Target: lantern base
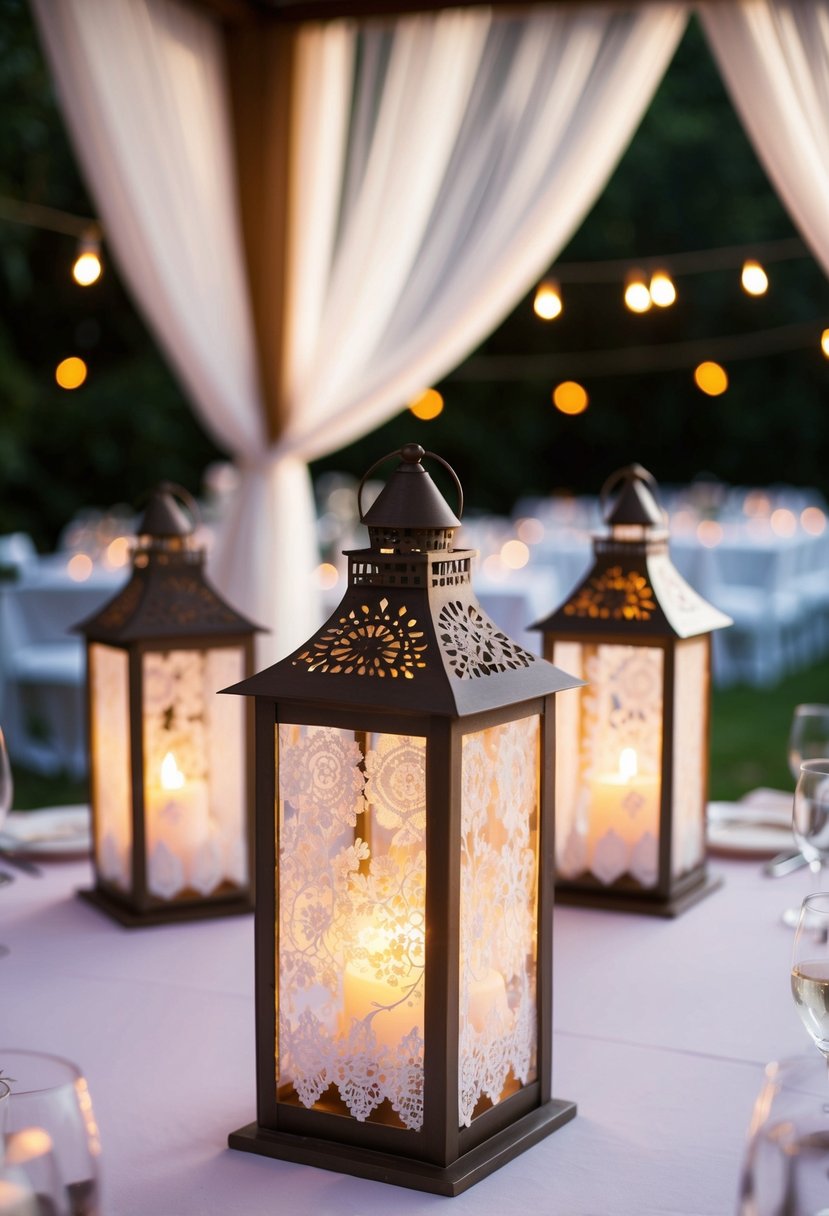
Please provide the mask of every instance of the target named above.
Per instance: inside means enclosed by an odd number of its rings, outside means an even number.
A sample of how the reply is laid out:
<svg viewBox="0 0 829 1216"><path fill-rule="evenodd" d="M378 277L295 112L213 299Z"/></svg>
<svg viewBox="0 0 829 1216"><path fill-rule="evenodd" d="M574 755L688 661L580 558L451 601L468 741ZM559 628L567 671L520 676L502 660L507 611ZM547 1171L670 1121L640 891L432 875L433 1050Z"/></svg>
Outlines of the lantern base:
<svg viewBox="0 0 829 1216"><path fill-rule="evenodd" d="M649 898L633 893L626 893L607 888L579 888L556 883L554 900L556 905L588 907L604 910L625 912L669 918L675 918L721 887L724 879L706 874L696 883L665 899Z"/></svg>
<svg viewBox="0 0 829 1216"><path fill-rule="evenodd" d="M155 925L184 922L253 913L253 903L249 897L241 896L211 903L200 902L172 904L139 912L129 907L99 888L77 889L77 896L106 914L126 928L138 928Z"/></svg>
<svg viewBox="0 0 829 1216"><path fill-rule="evenodd" d="M231 1148L445 1196L457 1196L571 1120L576 1115L576 1104L554 1099L532 1111L445 1167L396 1155L284 1132L276 1132L253 1123L230 1134L228 1140Z"/></svg>

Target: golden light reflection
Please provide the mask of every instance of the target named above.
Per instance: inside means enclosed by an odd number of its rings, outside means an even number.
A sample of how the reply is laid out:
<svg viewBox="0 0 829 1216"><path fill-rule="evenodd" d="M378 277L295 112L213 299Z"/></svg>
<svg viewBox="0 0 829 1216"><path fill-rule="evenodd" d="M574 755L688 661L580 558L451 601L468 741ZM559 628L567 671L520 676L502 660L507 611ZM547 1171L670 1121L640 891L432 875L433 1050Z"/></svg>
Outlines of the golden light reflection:
<svg viewBox="0 0 829 1216"><path fill-rule="evenodd" d="M744 262L741 274L741 284L744 291L748 294L754 296L761 296L768 290L769 282L766 272L758 261L749 259Z"/></svg>
<svg viewBox="0 0 829 1216"><path fill-rule="evenodd" d="M802 511L800 517L800 522L801 526L806 533L810 535L817 536L822 535L826 528L826 517L823 511L819 508L815 506L808 506Z"/></svg>
<svg viewBox="0 0 829 1216"><path fill-rule="evenodd" d="M700 390L710 396L719 396L728 389L728 378L725 369L719 364L713 361L704 361L697 366L694 372L694 380Z"/></svg>
<svg viewBox="0 0 829 1216"><path fill-rule="evenodd" d="M661 308L668 307L675 303L677 296L675 285L667 272L660 270L653 273L650 281L649 292L653 304Z"/></svg>
<svg viewBox="0 0 829 1216"><path fill-rule="evenodd" d="M576 381L565 381L556 386L552 395L552 399L555 406L559 411L567 415L577 415L582 413L587 409L589 401L587 391Z"/></svg>
<svg viewBox="0 0 829 1216"><path fill-rule="evenodd" d="M55 371L55 378L58 385L67 390L72 390L78 388L85 382L88 372L87 366L83 359L75 356L71 356L61 361Z"/></svg>
<svg viewBox="0 0 829 1216"><path fill-rule="evenodd" d="M441 394L433 388L428 388L407 405L411 413L420 420L425 421L431 420L440 415L444 408L444 400Z"/></svg>
<svg viewBox="0 0 829 1216"><path fill-rule="evenodd" d="M553 280L547 280L538 285L533 302L534 313L541 319L549 321L559 316L563 310L563 304L558 283Z"/></svg>
<svg viewBox="0 0 829 1216"><path fill-rule="evenodd" d="M508 569L515 570L520 569L527 565L530 555L528 546L520 540L512 539L503 544L500 551L500 559Z"/></svg>
<svg viewBox="0 0 829 1216"><path fill-rule="evenodd" d="M93 563L91 558L87 554L79 553L72 556L67 563L67 572L69 576L73 581L80 582L86 581L91 575L93 570Z"/></svg>
<svg viewBox="0 0 829 1216"><path fill-rule="evenodd" d="M715 547L723 540L723 529L719 522L712 520L703 520L698 524L696 532L698 540L704 547L711 548Z"/></svg>

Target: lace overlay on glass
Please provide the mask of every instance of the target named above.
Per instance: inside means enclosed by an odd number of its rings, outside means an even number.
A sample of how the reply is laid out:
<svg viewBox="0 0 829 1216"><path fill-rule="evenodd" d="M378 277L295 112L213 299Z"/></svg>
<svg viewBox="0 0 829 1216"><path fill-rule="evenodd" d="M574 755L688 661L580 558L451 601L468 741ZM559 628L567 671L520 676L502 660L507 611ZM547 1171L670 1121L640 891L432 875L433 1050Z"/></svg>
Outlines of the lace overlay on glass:
<svg viewBox="0 0 829 1216"><path fill-rule="evenodd" d="M604 884L611 884L627 872L645 888L657 882L661 779L663 653L660 648L595 644L565 643L556 645L554 660L589 681L578 698L560 699L557 708L557 870L562 877L574 877L587 871Z"/></svg>
<svg viewBox="0 0 829 1216"><path fill-rule="evenodd" d="M673 829L671 871L675 878L703 863L705 848L705 819L704 784L700 779L707 766L706 716L700 708L707 705L709 696L708 681L708 638L703 636L679 643L675 651L673 780Z"/></svg>
<svg viewBox="0 0 829 1216"><path fill-rule="evenodd" d="M538 785L539 718L535 716L467 735L463 741L462 815L459 1123L468 1127L475 1116L535 1078L537 1037L536 968Z"/></svg>
<svg viewBox="0 0 829 1216"><path fill-rule="evenodd" d="M278 949L278 1083L280 1100L416 1130L422 1126L425 938L425 777L426 747L424 738L282 724L278 731L279 944Z"/></svg>
<svg viewBox="0 0 829 1216"><path fill-rule="evenodd" d="M131 883L132 853L131 785L128 657L126 651L96 643L90 647L90 666L89 673L94 717L92 723L92 779L95 810L95 843L96 867L102 878L123 890L129 890Z"/></svg>
<svg viewBox="0 0 829 1216"><path fill-rule="evenodd" d="M143 731L145 786L144 791L148 890L166 901L188 893L192 897L209 895L225 883L237 885L247 882L247 853L245 841L244 708L235 698L216 696L219 689L243 678L244 664L242 649L232 647L207 650L174 650L143 655Z"/></svg>

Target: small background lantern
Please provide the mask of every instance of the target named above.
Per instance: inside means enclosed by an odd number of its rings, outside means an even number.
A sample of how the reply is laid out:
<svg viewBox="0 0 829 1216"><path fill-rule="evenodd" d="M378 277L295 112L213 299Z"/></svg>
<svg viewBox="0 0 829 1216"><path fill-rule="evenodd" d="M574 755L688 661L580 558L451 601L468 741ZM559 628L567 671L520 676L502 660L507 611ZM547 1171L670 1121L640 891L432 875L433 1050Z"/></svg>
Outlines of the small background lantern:
<svg viewBox="0 0 829 1216"><path fill-rule="evenodd" d="M480 611L469 580L473 552L451 548L457 519L422 466L423 448L407 445L401 462L362 521L368 525L370 548L349 553L349 585L342 603L323 627L295 653L232 690L255 696L257 717L257 931L258 1119L229 1137L233 1147L440 1193L455 1195L574 1116L574 1105L551 1098L553 694L578 683L510 640Z"/></svg>
<svg viewBox="0 0 829 1216"><path fill-rule="evenodd" d="M692 590L671 563L663 514L653 496L654 478L640 466L633 465L612 475L600 493L607 533L594 539L594 564L585 579L553 614L535 626L544 632L544 655L588 682L579 695L561 699L557 708L558 756L556 806L556 897L558 901L673 916L717 886L706 874L705 846L710 688L710 632L731 622Z"/></svg>
<svg viewBox="0 0 829 1216"><path fill-rule="evenodd" d="M193 525L177 504L175 496L195 507L185 492L163 483L151 496L139 525L131 581L101 610L76 628L86 637L90 756L90 789L93 820L95 888L79 894L128 926L251 911L252 907L252 792L248 788L250 732L244 706L214 694L228 683L253 671L253 625L228 605L208 583L203 573L204 553L194 542Z"/></svg>

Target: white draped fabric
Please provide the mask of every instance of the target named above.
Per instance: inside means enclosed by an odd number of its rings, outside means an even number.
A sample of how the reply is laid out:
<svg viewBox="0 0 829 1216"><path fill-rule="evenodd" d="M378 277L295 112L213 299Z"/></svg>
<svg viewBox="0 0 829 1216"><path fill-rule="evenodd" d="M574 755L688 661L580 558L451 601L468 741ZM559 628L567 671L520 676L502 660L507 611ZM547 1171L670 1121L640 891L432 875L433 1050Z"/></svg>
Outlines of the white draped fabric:
<svg viewBox="0 0 829 1216"><path fill-rule="evenodd" d="M740 0L734 3L704 3L698 10L707 37L738 114L775 189L824 270L829 273L829 11L829 0Z"/></svg>
<svg viewBox="0 0 829 1216"><path fill-rule="evenodd" d="M217 32L206 14L166 0L32 0L74 141L123 274L213 434L233 453L242 471L241 485L215 553L213 575L238 606L274 630L259 657L274 661L307 635L317 616L311 597L315 521L306 461L338 448L376 426L463 359L512 308L554 258L598 195L640 120L685 28L684 3L651 4L628 10L601 4L539 8L517 17L494 16L488 9L451 11L363 28L340 21L305 27L299 38L293 104L295 162L291 166L283 380L286 425L276 444L268 448L234 207L226 86Z"/></svg>

